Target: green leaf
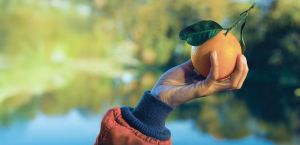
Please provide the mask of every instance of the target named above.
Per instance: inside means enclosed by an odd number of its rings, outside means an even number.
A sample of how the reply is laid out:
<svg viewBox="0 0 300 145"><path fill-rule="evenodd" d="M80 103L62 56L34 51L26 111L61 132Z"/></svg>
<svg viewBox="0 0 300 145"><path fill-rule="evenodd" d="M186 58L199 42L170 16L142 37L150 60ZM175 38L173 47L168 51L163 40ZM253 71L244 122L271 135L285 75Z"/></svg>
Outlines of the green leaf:
<svg viewBox="0 0 300 145"><path fill-rule="evenodd" d="M186 40L188 44L195 46L197 46L203 44L203 43L217 35L222 29L223 31L222 25L221 27L218 23L211 20L203 20L205 21L200 21L185 28L180 32L179 36L181 40Z"/></svg>

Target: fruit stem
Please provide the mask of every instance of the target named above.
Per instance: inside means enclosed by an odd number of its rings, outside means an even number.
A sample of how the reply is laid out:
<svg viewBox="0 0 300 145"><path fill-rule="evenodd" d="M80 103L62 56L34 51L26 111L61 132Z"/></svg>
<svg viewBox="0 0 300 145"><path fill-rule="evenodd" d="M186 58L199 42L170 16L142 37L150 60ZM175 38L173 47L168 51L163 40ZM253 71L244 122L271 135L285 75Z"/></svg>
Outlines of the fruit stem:
<svg viewBox="0 0 300 145"><path fill-rule="evenodd" d="M235 27L243 20L245 21L249 14L250 10L252 10L255 6L255 1L247 10L241 13L239 19L234 22L231 27L227 28L225 28L226 32L223 34L227 35L229 31L230 31Z"/></svg>

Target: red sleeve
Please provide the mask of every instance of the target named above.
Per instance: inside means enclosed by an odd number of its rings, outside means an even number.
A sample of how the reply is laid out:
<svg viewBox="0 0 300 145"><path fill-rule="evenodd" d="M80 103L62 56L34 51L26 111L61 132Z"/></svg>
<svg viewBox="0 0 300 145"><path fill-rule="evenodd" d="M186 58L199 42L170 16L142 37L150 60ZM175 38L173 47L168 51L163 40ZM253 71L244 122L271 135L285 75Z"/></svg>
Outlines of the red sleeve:
<svg viewBox="0 0 300 145"><path fill-rule="evenodd" d="M145 135L130 126L122 117L120 108L113 108L108 111L107 112L103 119L101 123L101 128L100 133L97 138L95 144L96 145L155 145L153 144L162 145L171 145L171 138L165 141L162 141Z"/></svg>

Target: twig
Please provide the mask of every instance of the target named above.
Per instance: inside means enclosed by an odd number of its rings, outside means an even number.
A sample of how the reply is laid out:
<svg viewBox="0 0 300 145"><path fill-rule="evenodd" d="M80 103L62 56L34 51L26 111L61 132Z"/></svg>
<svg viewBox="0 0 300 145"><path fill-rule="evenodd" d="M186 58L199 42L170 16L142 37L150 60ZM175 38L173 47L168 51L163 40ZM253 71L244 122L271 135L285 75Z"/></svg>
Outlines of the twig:
<svg viewBox="0 0 300 145"><path fill-rule="evenodd" d="M243 20L245 21L245 20L249 14L249 11L255 7L255 3L253 3L247 10L241 13L239 19L235 21L231 27L224 29L227 31L223 34L227 35L229 31L230 31Z"/></svg>

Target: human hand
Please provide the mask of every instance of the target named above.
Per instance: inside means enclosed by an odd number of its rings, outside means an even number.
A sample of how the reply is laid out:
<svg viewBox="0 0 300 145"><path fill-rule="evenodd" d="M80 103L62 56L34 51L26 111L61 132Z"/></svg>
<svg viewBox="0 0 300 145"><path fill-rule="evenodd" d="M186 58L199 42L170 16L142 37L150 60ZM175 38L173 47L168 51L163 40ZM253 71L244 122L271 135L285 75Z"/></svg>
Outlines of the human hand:
<svg viewBox="0 0 300 145"><path fill-rule="evenodd" d="M246 77L248 73L248 67L246 59L244 55L239 55L237 58L235 69L231 75L227 79L218 80L219 72L219 66L217 57L217 53L214 51L210 53L210 58L211 66L210 71L206 79L195 72L191 61L190 60L182 64L172 68L163 74L155 85L151 91L151 94L172 107L175 107L188 101L214 93L227 90L233 90L241 88Z"/></svg>

